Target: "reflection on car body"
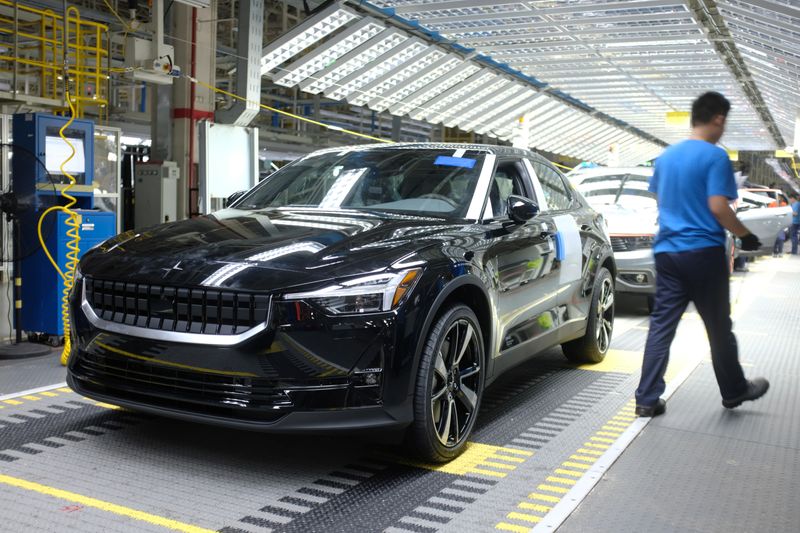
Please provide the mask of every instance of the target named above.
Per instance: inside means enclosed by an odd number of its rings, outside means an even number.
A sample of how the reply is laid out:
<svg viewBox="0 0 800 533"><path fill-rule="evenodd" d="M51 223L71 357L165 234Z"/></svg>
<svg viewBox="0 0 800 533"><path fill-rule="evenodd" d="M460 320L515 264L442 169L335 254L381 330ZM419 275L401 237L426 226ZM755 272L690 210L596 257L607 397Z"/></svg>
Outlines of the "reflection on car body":
<svg viewBox="0 0 800 533"><path fill-rule="evenodd" d="M119 235L83 256L71 302L74 345L68 367L69 385L86 396L143 411L221 425L266 431L299 432L377 428L405 430L411 450L429 461L447 461L461 452L473 427L484 388L506 370L545 349L561 344L567 357L576 362L599 362L607 352L613 329L615 260L601 218L547 161L531 152L495 145L399 144L331 149L313 153L278 170L222 212Z"/></svg>

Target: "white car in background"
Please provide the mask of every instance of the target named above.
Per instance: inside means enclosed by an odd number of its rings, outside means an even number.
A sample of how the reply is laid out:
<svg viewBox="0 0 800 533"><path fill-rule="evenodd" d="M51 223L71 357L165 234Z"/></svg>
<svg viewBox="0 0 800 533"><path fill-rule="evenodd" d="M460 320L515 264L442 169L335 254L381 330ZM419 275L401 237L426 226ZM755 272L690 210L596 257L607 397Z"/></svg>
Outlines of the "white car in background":
<svg viewBox="0 0 800 533"><path fill-rule="evenodd" d="M602 214L606 221L617 264L616 292L638 294L647 297L648 309L652 310L655 287L655 263L652 249L657 226L658 207L655 194L648 191L649 182L654 168L644 167L616 168L606 167L577 168L567 175L571 183L596 211Z"/></svg>

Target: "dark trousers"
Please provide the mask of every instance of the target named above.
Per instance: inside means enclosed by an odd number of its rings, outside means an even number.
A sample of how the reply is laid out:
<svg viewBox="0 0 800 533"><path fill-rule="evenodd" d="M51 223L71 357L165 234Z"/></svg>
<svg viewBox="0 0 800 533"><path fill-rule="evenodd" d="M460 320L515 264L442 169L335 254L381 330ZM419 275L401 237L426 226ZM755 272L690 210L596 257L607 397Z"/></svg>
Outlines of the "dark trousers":
<svg viewBox="0 0 800 533"><path fill-rule="evenodd" d="M798 239L799 235L798 234L800 230L800 224L792 224L790 232L791 232L791 252L794 256L798 254Z"/></svg>
<svg viewBox="0 0 800 533"><path fill-rule="evenodd" d="M677 253L660 253L655 255L656 269L656 291L654 311L651 316L648 336L645 349L641 379L636 395L637 406L654 406L665 389L664 375L668 364L670 347L675 335L678 324L690 301L694 303L705 325L709 340L714 371L723 399L730 399L740 395L746 390L747 385L742 368L738 360L738 350L730 319L729 274L723 247L713 247Z"/></svg>

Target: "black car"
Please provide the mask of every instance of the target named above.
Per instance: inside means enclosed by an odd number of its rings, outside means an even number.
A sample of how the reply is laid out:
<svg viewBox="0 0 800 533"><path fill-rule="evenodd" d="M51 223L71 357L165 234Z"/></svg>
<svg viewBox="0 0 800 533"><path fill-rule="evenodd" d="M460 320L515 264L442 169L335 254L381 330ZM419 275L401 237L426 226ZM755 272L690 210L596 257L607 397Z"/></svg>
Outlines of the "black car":
<svg viewBox="0 0 800 533"><path fill-rule="evenodd" d="M71 302L73 347L68 366L68 384L81 395L142 411L239 428L286 432L366 429L405 429L409 445L426 460L445 462L461 452L472 429L485 387L502 373L546 349L561 344L568 359L577 363L600 362L608 351L613 325L615 264L603 220L545 159L528 151L508 147L422 143L337 148L316 152L282 168L226 208L215 214L121 234L83 256Z"/></svg>

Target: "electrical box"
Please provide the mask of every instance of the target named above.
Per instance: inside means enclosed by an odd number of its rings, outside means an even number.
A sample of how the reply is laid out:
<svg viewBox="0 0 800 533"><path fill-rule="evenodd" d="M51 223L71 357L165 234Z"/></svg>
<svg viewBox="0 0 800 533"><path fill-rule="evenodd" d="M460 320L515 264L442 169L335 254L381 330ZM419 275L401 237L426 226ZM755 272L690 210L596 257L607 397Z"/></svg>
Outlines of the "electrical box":
<svg viewBox="0 0 800 533"><path fill-rule="evenodd" d="M61 310L64 282L47 259L43 250L39 249L35 254L23 259L21 294L22 303L21 327L24 331L42 333L60 337L64 335ZM80 228L79 257L92 248L116 234L116 217L114 213L89 210L75 210L81 218ZM59 211L51 215L55 221L52 231L45 231L44 236L48 249L62 270L66 270L68 244L71 238L66 235L68 215Z"/></svg>
<svg viewBox="0 0 800 533"><path fill-rule="evenodd" d="M178 216L178 183L180 175L177 163L172 161L166 161L158 163L137 163L134 173L134 187L135 201L134 216L135 228L137 229L177 220Z"/></svg>

